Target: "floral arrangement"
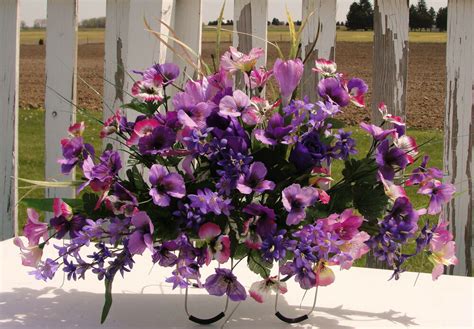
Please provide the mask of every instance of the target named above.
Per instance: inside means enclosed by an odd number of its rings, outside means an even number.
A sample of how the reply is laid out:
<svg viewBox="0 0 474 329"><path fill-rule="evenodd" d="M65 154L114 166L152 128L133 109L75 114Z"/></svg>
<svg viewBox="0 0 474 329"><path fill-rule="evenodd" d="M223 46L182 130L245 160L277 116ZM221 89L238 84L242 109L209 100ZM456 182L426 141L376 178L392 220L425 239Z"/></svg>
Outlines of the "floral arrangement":
<svg viewBox="0 0 474 329"><path fill-rule="evenodd" d="M316 87L320 100L316 102L297 97L303 73L303 62L300 58L277 59L271 71L255 65L264 52L255 48L247 55L232 47L221 58L217 71L177 84L180 69L173 63L157 64L138 74L139 79L132 87L133 100L103 123L101 138L116 138L101 154L83 140L84 122L69 127L69 136L61 141L63 156L59 161L64 175L76 168L83 174L81 180L74 183L82 193L82 199L45 199L33 202L39 210L53 211L53 217L45 223L34 209L28 208L28 220L23 230L24 238L15 238L15 244L20 248L23 265L31 267L37 279L49 280L62 268L69 280L85 279L87 273L105 281L106 297L102 322L110 309L112 284L115 276L133 270L134 258L144 255L153 263L169 269L168 283L181 289L193 284L216 296L227 295L231 301L243 301L249 296L261 303L271 291L286 292L285 282L272 274L272 268L294 280L304 289L333 284L335 277L332 267L348 269L370 251L373 257L394 271L392 276L397 280L407 259L424 252L433 264L433 280L441 275L445 266L456 264L455 244L443 218L433 224L421 215L437 215L454 194L454 186L441 182L442 171L428 166L428 156L421 157L415 139L406 134L406 125L400 118L390 114L386 106L379 105L384 120L376 125L363 122L359 126L372 137L372 144L367 153L359 156L355 141L336 116L351 104L363 108L368 86L359 78L349 78L338 72L334 62L322 59L316 60L314 70L322 78ZM261 278L247 290L233 273L235 265L225 266L233 260L244 263ZM415 208L405 190L410 188L427 197L425 208ZM265 87L272 78L278 88L277 99L265 98ZM330 169L333 162L340 162L344 169L336 180ZM43 248L56 248L58 257L42 259ZM216 267L215 273L205 278L201 277L201 269L206 266ZM242 88L234 88L236 77L242 80ZM68 236L63 245L55 242Z"/></svg>

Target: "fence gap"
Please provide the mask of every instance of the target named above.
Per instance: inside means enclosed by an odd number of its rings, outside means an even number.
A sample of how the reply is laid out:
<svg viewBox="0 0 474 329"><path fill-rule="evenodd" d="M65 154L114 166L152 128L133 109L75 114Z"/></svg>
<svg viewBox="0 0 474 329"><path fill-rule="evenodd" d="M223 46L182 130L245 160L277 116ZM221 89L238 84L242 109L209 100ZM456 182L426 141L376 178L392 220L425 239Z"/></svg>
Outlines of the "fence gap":
<svg viewBox="0 0 474 329"><path fill-rule="evenodd" d="M376 124L381 123L381 116L378 110L378 106L380 102L384 102L391 113L406 119L407 84L408 70L408 57L409 45L408 41L409 21L409 4L407 0L375 0L374 17L373 72L372 115L372 121Z"/></svg>
<svg viewBox="0 0 474 329"><path fill-rule="evenodd" d="M74 169L70 175L62 175L57 160L62 157L60 140L67 136L67 128L76 120L76 94L77 86L76 82L77 76L77 43L78 21L78 0L48 0L47 5L46 56L45 127L45 180L67 181L74 180L75 176ZM75 189L49 188L44 192L47 198L59 197L70 198L75 196Z"/></svg>
<svg viewBox="0 0 474 329"><path fill-rule="evenodd" d="M18 113L19 71L19 32L20 28L19 11L19 4L18 0L1 0L0 5L0 46L0 80L1 84L0 91L0 186L2 197L0 201L0 241L10 238L18 233L17 212L16 205L18 198L17 178L18 170Z"/></svg>
<svg viewBox="0 0 474 329"><path fill-rule="evenodd" d="M337 1L333 0L302 0L302 21L312 13L314 13L309 18L302 33L302 38L301 53L303 59L310 56L305 65L303 78L302 95L308 96L311 102L316 101L317 97L316 87L319 81L319 76L312 71L316 59L323 58L333 60L335 59L336 25L336 15ZM310 52L318 33L319 27L319 36L315 46L312 52Z"/></svg>
<svg viewBox="0 0 474 329"><path fill-rule="evenodd" d="M456 196L444 209L445 216L451 223L450 227L454 235L457 248L458 265L450 269L450 274L473 276L474 251L473 247L474 201L473 183L474 161L474 67L472 58L474 51L474 3L470 0L449 0L448 7L448 20L447 63L447 87L445 121L444 158L444 170L447 175L444 180L450 182L456 186L457 192Z"/></svg>

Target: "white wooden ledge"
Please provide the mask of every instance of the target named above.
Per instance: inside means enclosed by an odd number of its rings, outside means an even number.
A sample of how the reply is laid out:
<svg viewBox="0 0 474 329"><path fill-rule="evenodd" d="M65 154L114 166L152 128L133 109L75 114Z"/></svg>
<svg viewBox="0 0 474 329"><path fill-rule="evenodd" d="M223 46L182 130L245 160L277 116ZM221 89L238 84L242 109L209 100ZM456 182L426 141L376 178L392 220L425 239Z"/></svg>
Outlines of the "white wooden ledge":
<svg viewBox="0 0 474 329"><path fill-rule="evenodd" d="M103 282L98 281L89 272L85 281L71 282L66 280L62 286L63 274L59 271L54 280L46 283L36 280L27 274L28 269L21 266L17 249L11 239L0 243L0 328L197 328L195 324L188 321L184 309L184 291L174 290L163 280L170 275L171 269L162 269L157 266L152 269L149 254L135 257L136 263L132 272L123 279L118 275L114 283L114 301L107 321L101 326L99 322L103 300ZM392 272L385 270L354 268L349 271L336 272L336 281L332 286L320 288L316 310L308 321L294 326L298 328L399 328L403 327L424 328L474 328L473 314L474 278L455 276L443 276L435 283L429 274L421 274L416 285L413 286L417 273L405 272L399 281L387 281ZM241 304L225 328L284 328L288 327L274 316L274 295L264 304L259 304L249 298ZM190 312L197 316L206 317L217 314L224 306L224 298L209 296L203 290L195 289L190 297ZM289 292L280 299L280 311L289 316L294 316L307 312L312 301L314 290L309 291L303 303L303 311L297 309L303 294L291 278L289 282ZM258 277L239 264L235 273L247 289ZM212 266L202 273L204 280L213 270ZM227 314L237 305L231 302ZM221 327L223 319L214 326Z"/></svg>

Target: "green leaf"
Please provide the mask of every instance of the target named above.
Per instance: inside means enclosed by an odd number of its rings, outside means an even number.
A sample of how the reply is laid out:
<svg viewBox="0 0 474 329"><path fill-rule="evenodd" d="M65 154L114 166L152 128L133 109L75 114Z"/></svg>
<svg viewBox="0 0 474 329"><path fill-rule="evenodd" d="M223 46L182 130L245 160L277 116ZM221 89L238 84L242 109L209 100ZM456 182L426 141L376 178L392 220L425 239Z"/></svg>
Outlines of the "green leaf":
<svg viewBox="0 0 474 329"><path fill-rule="evenodd" d="M268 278L271 272L271 269L273 265L272 263L267 261L263 259L258 251L253 250L249 253L248 258L248 268L255 273L259 275L263 278Z"/></svg>
<svg viewBox="0 0 474 329"><path fill-rule="evenodd" d="M113 279L105 279L105 300L102 311L101 319L101 323L102 325L105 321L112 305L112 285Z"/></svg>
<svg viewBox="0 0 474 329"><path fill-rule="evenodd" d="M331 128L335 129L339 129L344 127L345 125L343 121L333 118L328 118L324 120L326 121L324 122L329 123L333 126Z"/></svg>
<svg viewBox="0 0 474 329"><path fill-rule="evenodd" d="M25 206L31 208L33 208L40 211L52 212L53 210L53 206L54 198L26 198L21 201L21 203ZM81 208L83 204L81 199L62 199L63 201L69 205L74 208Z"/></svg>

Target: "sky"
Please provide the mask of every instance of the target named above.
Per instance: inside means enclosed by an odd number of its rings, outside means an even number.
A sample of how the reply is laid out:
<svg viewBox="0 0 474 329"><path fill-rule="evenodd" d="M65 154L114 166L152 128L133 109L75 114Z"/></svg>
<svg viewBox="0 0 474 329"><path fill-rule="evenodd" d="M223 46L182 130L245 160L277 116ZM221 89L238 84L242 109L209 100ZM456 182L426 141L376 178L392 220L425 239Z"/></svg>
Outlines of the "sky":
<svg viewBox="0 0 474 329"><path fill-rule="evenodd" d="M34 20L40 18L46 18L46 0L20 0L20 10L21 20L23 20L29 25L33 25ZM285 5L288 5L288 9L292 13L292 17L296 20L301 18L301 0L269 0L269 17L270 21L274 17L281 19L285 19ZM105 6L106 0L79 0L79 20L88 18L105 16ZM221 7L224 0L203 0L203 21L207 23L208 21L217 19ZM350 5L355 0L338 0L338 4L337 21L345 21L345 17ZM439 7L447 5L447 0L426 0L428 6L433 6L437 11ZM233 0L227 0L225 14L224 12L225 19L232 19ZM410 0L410 3L416 3L416 0Z"/></svg>

